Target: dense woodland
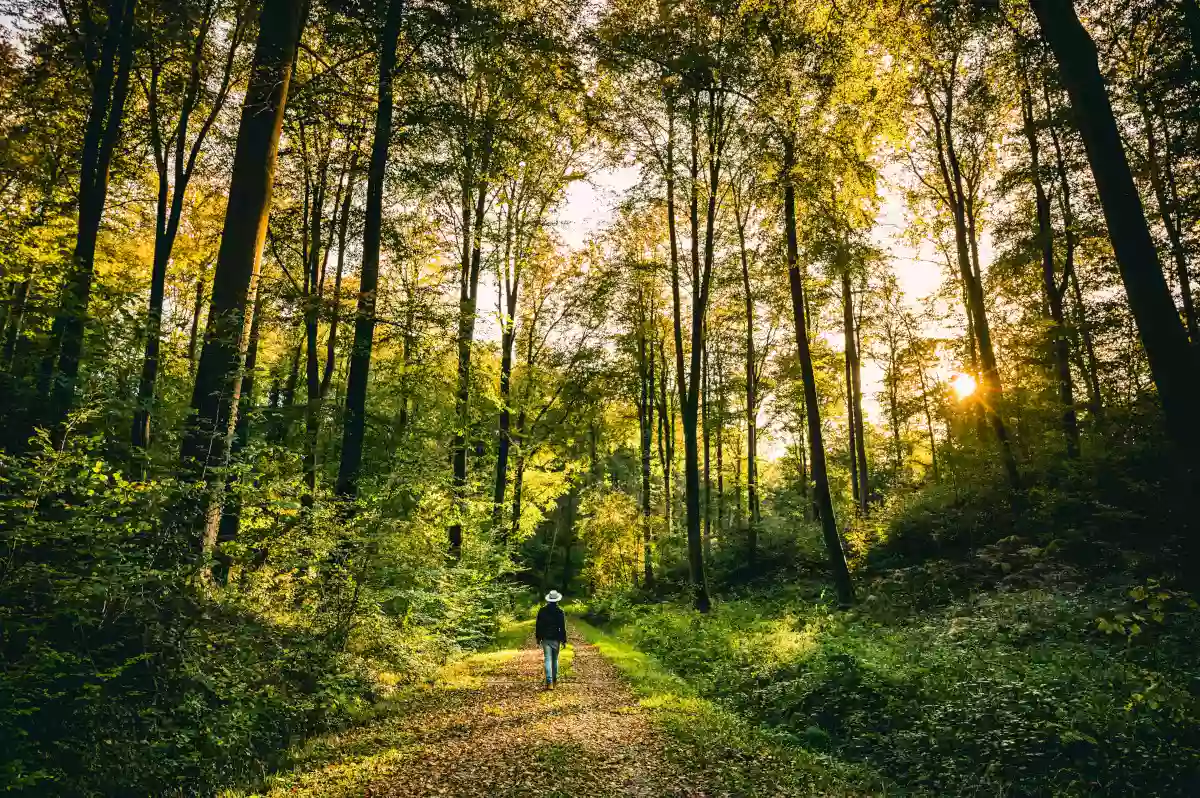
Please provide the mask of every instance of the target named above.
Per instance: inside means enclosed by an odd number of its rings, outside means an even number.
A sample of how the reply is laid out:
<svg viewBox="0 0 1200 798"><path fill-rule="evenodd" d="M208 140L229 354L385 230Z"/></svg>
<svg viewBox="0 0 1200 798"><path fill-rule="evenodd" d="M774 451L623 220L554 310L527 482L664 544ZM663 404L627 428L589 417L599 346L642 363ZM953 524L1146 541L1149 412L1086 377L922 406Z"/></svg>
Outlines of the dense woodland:
<svg viewBox="0 0 1200 798"><path fill-rule="evenodd" d="M530 590L556 587L713 698L797 746L871 771L853 794L1028 795L1184 795L1200 788L1195 583L1200 436L1200 320L1200 9L1195 0L616 0L586 5L526 0L5 0L0 25L0 782L25 795L205 794L255 783L283 761L287 749L490 641Z"/></svg>

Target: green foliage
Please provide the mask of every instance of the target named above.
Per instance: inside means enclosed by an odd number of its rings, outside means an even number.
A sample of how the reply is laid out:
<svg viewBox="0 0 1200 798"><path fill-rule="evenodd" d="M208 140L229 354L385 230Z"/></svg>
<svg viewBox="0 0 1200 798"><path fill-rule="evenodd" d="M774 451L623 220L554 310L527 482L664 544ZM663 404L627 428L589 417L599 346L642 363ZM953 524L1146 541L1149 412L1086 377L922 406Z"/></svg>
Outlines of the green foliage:
<svg viewBox="0 0 1200 798"><path fill-rule="evenodd" d="M1194 639L1200 628L1200 615L1183 601L1156 626L1153 644L1097 632L1097 620L1111 616L1118 594L1060 595L1031 590L983 597L893 621L875 593L868 595L863 611L836 615L820 604L798 604L789 596L729 602L708 618L673 605L624 611L622 634L698 687L701 694L780 730L793 744L870 765L898 783L937 794L967 794L979 791L1026 795L1182 795L1200 774L1200 708L1190 687L1197 677ZM1129 592L1132 601L1157 601L1157 595L1140 586Z"/></svg>
<svg viewBox="0 0 1200 798"><path fill-rule="evenodd" d="M511 593L496 584L494 564L446 569L425 565L413 555L412 529L381 524L366 510L348 534L335 518L319 514L301 524L287 498L295 486L265 478L258 484L259 507L246 506L249 546L271 546L266 564L235 566L228 587L217 587L187 567L162 565L177 562L160 519L170 518L184 496L171 482L134 482L102 458L99 440L72 436L57 450L43 437L33 455L0 458L0 519L4 556L0 578L0 618L4 631L0 677L0 738L5 742L0 777L7 788L39 795L200 793L262 775L292 742L346 721L399 683L421 677L461 650L481 647L492 638Z"/></svg>

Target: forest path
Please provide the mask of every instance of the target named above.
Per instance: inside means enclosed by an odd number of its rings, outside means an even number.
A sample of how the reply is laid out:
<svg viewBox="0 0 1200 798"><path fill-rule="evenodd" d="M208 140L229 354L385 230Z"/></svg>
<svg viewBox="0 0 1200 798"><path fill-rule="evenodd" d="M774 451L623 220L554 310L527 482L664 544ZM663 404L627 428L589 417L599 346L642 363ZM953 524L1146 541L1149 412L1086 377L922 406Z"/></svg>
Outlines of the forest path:
<svg viewBox="0 0 1200 798"><path fill-rule="evenodd" d="M532 621L508 629L504 637L521 647L476 654L445 668L435 683L408 692L366 723L315 740L296 758L294 770L272 776L266 796L309 796L313 798L465 796L537 796L541 798L605 798L609 796L707 798L732 794L726 789L709 790L695 783L705 776L686 774L678 756L672 761L663 755L669 742L610 662L572 628L569 645L560 656L560 682L554 690L544 690L542 655L532 639Z"/></svg>
<svg viewBox="0 0 1200 798"><path fill-rule="evenodd" d="M438 709L417 718L416 752L403 768L370 786L370 795L415 798L419 796L537 796L570 798L700 796L708 794L691 786L662 757L663 741L634 696L595 648L572 630L569 647L560 658L560 680L555 690L543 690L544 674L541 653L530 636L522 648L467 659L460 684L452 678L449 698Z"/></svg>

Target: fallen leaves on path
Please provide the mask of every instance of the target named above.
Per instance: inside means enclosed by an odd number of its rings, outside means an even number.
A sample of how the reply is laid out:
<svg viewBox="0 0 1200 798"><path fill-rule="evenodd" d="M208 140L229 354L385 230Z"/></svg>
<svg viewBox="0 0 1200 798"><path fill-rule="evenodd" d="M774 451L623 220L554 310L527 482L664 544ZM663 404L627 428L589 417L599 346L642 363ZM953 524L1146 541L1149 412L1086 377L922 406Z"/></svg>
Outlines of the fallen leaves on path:
<svg viewBox="0 0 1200 798"><path fill-rule="evenodd" d="M580 638L572 635L573 656L556 690L544 691L541 652L528 645L513 655L490 660L485 656L468 663L463 686L447 685L449 697L431 710L412 718L415 750L398 768L366 789L373 798L413 798L428 796L533 796L582 798L679 796L697 798L707 795L662 758L663 739L608 662Z"/></svg>
<svg viewBox="0 0 1200 798"><path fill-rule="evenodd" d="M703 777L690 775L665 746L672 744L619 677L615 668L592 646L572 632L571 645L560 657L560 684L552 691L543 690L544 675L541 652L529 638L522 648L479 654L445 668L438 682L410 691L364 723L314 740L298 755L294 769L271 777L268 798L411 798L497 796L551 798L717 798L730 793L700 788Z"/></svg>

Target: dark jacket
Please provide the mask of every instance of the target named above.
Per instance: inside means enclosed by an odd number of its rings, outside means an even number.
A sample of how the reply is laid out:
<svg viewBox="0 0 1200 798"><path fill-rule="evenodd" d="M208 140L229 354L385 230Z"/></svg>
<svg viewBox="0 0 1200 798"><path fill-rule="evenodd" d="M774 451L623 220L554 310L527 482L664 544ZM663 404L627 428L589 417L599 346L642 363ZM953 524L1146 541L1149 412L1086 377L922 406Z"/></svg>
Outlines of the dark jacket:
<svg viewBox="0 0 1200 798"><path fill-rule="evenodd" d="M535 637L539 644L545 641L558 641L565 644L567 640L565 620L565 614L558 604L548 602L538 611L535 627Z"/></svg>

